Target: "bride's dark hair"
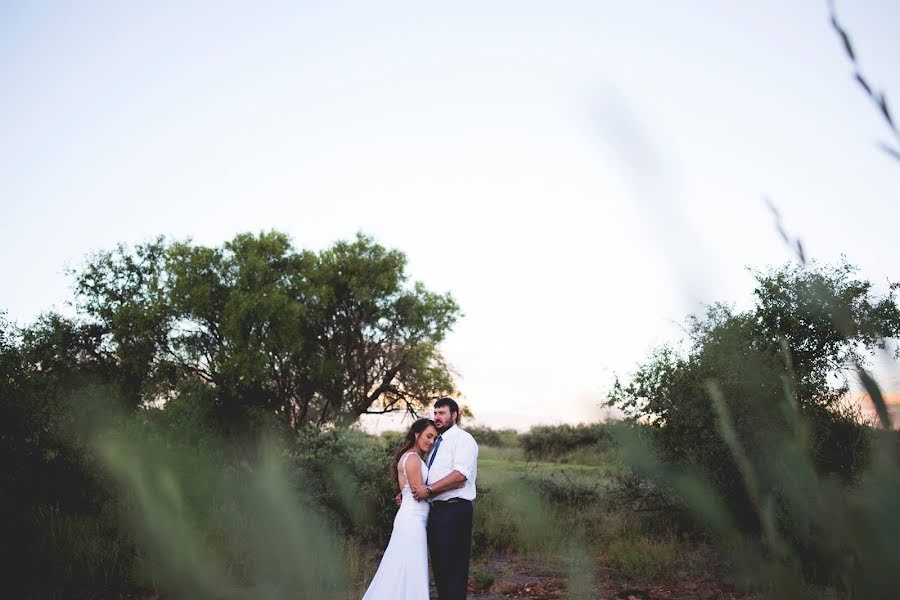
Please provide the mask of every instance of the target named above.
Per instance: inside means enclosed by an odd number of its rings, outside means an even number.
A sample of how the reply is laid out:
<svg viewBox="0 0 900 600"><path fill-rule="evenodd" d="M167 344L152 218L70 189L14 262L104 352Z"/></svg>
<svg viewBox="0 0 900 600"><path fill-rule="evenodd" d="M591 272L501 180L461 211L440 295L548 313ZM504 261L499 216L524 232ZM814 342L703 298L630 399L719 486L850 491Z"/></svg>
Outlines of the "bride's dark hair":
<svg viewBox="0 0 900 600"><path fill-rule="evenodd" d="M420 418L415 421L405 435L397 445L393 460L391 465L392 481L396 491L400 491L398 475L398 463L401 457L414 446L416 439L416 435L422 433L427 427L431 426L437 428L433 420L426 418Z"/></svg>

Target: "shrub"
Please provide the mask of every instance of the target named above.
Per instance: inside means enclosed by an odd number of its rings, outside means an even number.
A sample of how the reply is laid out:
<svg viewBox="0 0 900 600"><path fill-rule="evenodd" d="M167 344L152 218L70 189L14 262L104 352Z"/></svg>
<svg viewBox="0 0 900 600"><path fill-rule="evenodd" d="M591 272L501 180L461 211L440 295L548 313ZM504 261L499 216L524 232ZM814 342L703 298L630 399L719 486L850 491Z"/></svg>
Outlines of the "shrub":
<svg viewBox="0 0 900 600"><path fill-rule="evenodd" d="M395 446L381 437L374 437L356 429L337 429L321 432L312 430L302 431L297 437L292 456L299 487L330 515L342 532L351 533L365 541L382 544L389 538L396 507L394 489L391 480L390 464Z"/></svg>
<svg viewBox="0 0 900 600"><path fill-rule="evenodd" d="M517 431L513 429L496 430L489 427L468 427L464 430L471 434L479 445L495 447L499 448L514 447L519 446L519 435Z"/></svg>
<svg viewBox="0 0 900 600"><path fill-rule="evenodd" d="M637 428L651 439L647 446L627 441L623 445L633 465L653 482L664 498L674 498L721 541L749 579L774 589L784 597L810 597L808 583L832 586L850 597L879 598L898 586L898 557L894 541L900 533L900 520L894 515L900 479L894 433L877 433L840 402L847 389L848 366L854 369L888 425L880 390L861 366L866 355L900 333L900 312L895 299L896 284L880 299L870 292L871 284L852 278L853 269L845 264L833 269L788 267L758 277L757 308L737 314L723 305L712 307L704 319L691 319L692 346L684 353L665 347L639 368L630 384L614 388L612 400L646 426Z"/></svg>
<svg viewBox="0 0 900 600"><path fill-rule="evenodd" d="M543 426L532 427L529 432L519 436L520 443L528 459L559 459L567 453L577 449L591 447L601 451L609 450L615 446L613 431L617 424L613 423L595 423L591 424Z"/></svg>
<svg viewBox="0 0 900 600"><path fill-rule="evenodd" d="M863 361L866 353L884 344L882 336L900 335L900 309L896 306L894 285L882 298L872 293L870 283L854 278L855 269L845 263L836 267L784 267L757 276L756 308L738 313L723 305L711 306L704 318L690 317L691 346L685 353L669 347L658 350L646 364L640 366L628 386L615 385L610 401L650 427L654 449L667 464L698 470L744 516L742 526L758 530L751 498L737 461L717 426L717 414L710 397L712 384L721 396L721 409L727 411L733 435L743 448L745 458L759 468L760 487L771 488L779 478L774 472L778 457L771 456L773 440L795 435L796 413L803 417L803 454L809 456L820 474L832 474L849 483L856 479L869 458L870 430L840 404L848 388L846 367Z"/></svg>
<svg viewBox="0 0 900 600"><path fill-rule="evenodd" d="M574 507L583 507L598 502L601 498L603 493L601 482L593 479L588 480L574 479L562 470L548 474L530 475L524 478L533 484L544 500L555 506Z"/></svg>
<svg viewBox="0 0 900 600"><path fill-rule="evenodd" d="M488 568L481 566L472 570L472 578L474 579L475 585L478 590L485 590L491 587L495 581L496 577Z"/></svg>

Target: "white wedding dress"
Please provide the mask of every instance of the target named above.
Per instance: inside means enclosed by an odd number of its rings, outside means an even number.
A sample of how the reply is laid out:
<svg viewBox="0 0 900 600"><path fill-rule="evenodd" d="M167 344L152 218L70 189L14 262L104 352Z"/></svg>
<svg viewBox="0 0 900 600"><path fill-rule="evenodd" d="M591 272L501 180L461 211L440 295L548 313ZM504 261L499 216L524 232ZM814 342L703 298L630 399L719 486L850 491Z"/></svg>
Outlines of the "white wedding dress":
<svg viewBox="0 0 900 600"><path fill-rule="evenodd" d="M427 539L426 528L430 506L427 501L417 501L412 495L406 474L406 462L414 452L408 452L402 456L398 464L398 476L403 501L396 515L390 540L377 571L362 600L429 600L429 581ZM421 464L422 480L426 481L428 469L423 460Z"/></svg>

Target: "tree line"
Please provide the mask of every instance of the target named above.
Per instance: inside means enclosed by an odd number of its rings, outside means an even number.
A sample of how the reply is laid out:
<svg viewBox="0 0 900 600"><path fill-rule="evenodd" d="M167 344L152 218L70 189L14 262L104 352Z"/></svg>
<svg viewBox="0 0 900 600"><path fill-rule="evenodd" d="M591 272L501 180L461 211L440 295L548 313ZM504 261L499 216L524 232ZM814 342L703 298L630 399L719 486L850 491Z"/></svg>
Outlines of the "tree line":
<svg viewBox="0 0 900 600"><path fill-rule="evenodd" d="M115 387L130 407L188 401L204 404L226 429L238 426L255 412L273 415L292 429L353 424L362 414L420 410L434 398L454 392L451 373L438 347L461 313L452 296L428 291L422 283L409 283L404 253L390 250L361 234L351 241L340 241L320 252L295 249L285 233L271 232L257 235L241 234L218 248L160 239L131 248L124 246L90 256L82 267L73 271L76 318L49 313L16 335L7 325L4 335L10 344L16 338L27 368L44 376L77 369Z"/></svg>

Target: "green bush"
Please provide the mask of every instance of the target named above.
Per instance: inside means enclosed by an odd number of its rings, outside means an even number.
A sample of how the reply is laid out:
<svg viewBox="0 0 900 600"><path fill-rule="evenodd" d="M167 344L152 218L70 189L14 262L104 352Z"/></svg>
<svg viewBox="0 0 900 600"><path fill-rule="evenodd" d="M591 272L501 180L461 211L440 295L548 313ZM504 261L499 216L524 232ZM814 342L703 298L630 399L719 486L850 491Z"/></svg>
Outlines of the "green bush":
<svg viewBox="0 0 900 600"><path fill-rule="evenodd" d="M548 460L559 459L571 451L582 448L593 448L599 451L606 451L614 447L615 443L613 432L618 425L614 423L595 423L591 424L542 426L531 427L530 431L519 436L520 442L527 458L534 460Z"/></svg>
<svg viewBox="0 0 900 600"><path fill-rule="evenodd" d="M645 490L686 507L734 559L750 582L786 597L810 597L810 584L831 586L850 597L879 598L897 587L900 559L894 540L900 533L900 521L889 506L895 506L900 495L895 432L878 433L840 402L847 391L847 366L851 364L874 400L881 393L862 368L866 354L900 331L900 314L892 285L885 297L874 297L869 283L854 279L852 268L844 265L833 269L786 267L759 277L756 308L739 314L719 305L691 323L692 346L685 353L663 348L641 367L627 386L616 386L611 398L634 417L639 440L621 439L620 446L638 471L649 478L648 485L632 487L641 495Z"/></svg>
<svg viewBox="0 0 900 600"><path fill-rule="evenodd" d="M499 430L488 427L466 427L464 430L471 434L479 445L500 448L518 447L519 443L519 435L517 431L513 429L505 429Z"/></svg>
<svg viewBox="0 0 900 600"><path fill-rule="evenodd" d="M343 532L356 536L363 540L381 545L385 544L390 535L394 515L397 509L395 502L396 492L392 481L390 468L395 446L383 437L375 437L354 429L333 429L323 432L312 430L301 431L292 450L292 460L296 473L298 485L316 504L324 509Z"/></svg>
<svg viewBox="0 0 900 600"><path fill-rule="evenodd" d="M339 544L331 521L306 493L303 484L310 481L288 468L292 455L288 447L274 439L262 440L253 447L249 440L223 440L225 446L199 447L162 424L131 418L113 428L100 429L93 435L96 454L115 479L122 501L121 513L126 517L127 531L133 532L137 551L133 580L173 597L207 598L216 597L337 597L346 581ZM237 441L241 456L236 458L232 443Z"/></svg>
<svg viewBox="0 0 900 600"><path fill-rule="evenodd" d="M740 314L722 305L712 305L704 318L690 318L691 347L684 353L670 347L657 350L648 362L640 366L627 386L615 385L610 401L647 426L654 449L666 463L698 471L746 517L742 526L759 529L741 469L716 425L717 416L710 398L710 385L714 385L721 395L723 408L729 413L734 436L741 444L748 460L759 466L762 487L769 488L778 482L771 454L772 440L793 434L796 412L804 419L804 454L809 456L819 473L833 475L848 483L854 481L868 460L870 444L869 428L840 403L848 389L845 368L865 360L865 352L881 346L883 337L900 334L900 311L895 303L893 286L883 298L873 295L870 283L854 278L854 269L845 263L835 267L785 267L757 276L757 306Z"/></svg>
<svg viewBox="0 0 900 600"><path fill-rule="evenodd" d="M118 395L97 364L77 365L84 331L56 317L44 317L24 333L14 329L0 317L0 499L0 528L3 532L0 560L9 574L4 581L5 591L15 597L65 598L87 593L108 594L129 586L134 553L133 543L125 532L119 530L116 501L111 481L91 452L89 441L81 435L80 421L109 415Z"/></svg>
<svg viewBox="0 0 900 600"><path fill-rule="evenodd" d="M523 476L523 480L533 486L543 500L553 506L562 507L584 507L599 502L604 493L603 482L592 476L586 477L574 477L563 471L556 471L548 473L534 473Z"/></svg>
<svg viewBox="0 0 900 600"><path fill-rule="evenodd" d="M480 566L472 570L472 577L474 580L476 588L480 590L486 590L492 586L496 579L495 575L486 567Z"/></svg>

